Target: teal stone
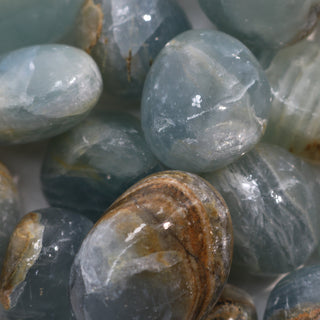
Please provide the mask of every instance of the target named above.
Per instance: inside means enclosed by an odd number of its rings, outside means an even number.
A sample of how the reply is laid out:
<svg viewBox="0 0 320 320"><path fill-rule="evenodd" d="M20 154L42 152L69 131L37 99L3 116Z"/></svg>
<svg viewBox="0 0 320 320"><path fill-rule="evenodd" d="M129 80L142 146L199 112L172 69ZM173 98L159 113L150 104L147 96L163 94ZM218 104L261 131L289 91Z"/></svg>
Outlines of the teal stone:
<svg viewBox="0 0 320 320"><path fill-rule="evenodd" d="M94 4L93 0L74 0L70 1L60 0L30 0L26 1L16 0L2 0L0 3L0 54L28 46L57 42L66 42L88 48L92 42L95 42L101 27L102 17L98 6Z"/></svg>
<svg viewBox="0 0 320 320"><path fill-rule="evenodd" d="M252 149L262 136L266 126L269 113L271 96L268 82L264 72L258 62L247 48L237 40L221 32L211 30L207 31L191 30L171 40L161 52L154 63L146 80L142 101L142 125L147 142L154 153L160 161L170 168L194 172L206 172L216 170L232 162L248 151Z"/></svg>
<svg viewBox="0 0 320 320"><path fill-rule="evenodd" d="M241 0L198 0L204 12L219 29L234 36L246 44L248 47L258 51L265 49L270 50L277 50L300 40L308 35L317 24L320 7L320 0L307 0L303 1L299 0Z"/></svg>
<svg viewBox="0 0 320 320"><path fill-rule="evenodd" d="M20 217L19 206L18 194L15 185L11 176L8 170L5 166L0 163L0 270L4 259L6 250L9 242L10 236L16 225Z"/></svg>
<svg viewBox="0 0 320 320"><path fill-rule="evenodd" d="M73 319L70 302L68 296L68 282L71 265L83 239L92 227L92 222L86 218L82 216L63 209L48 208L34 211L23 217L12 234L8 248L5 262L3 266L0 281L0 300L5 310L5 315L8 320L69 320Z"/></svg>
<svg viewBox="0 0 320 320"><path fill-rule="evenodd" d="M14 51L0 57L0 145L25 143L42 139L57 135L71 128L84 119L97 102L102 90L102 80L97 66L90 56L81 50L63 45L44 45L25 48Z"/></svg>
<svg viewBox="0 0 320 320"><path fill-rule="evenodd" d="M270 118L265 137L265 141L279 145L298 155L316 162L320 163L320 92L319 88L320 84L320 43L316 41L305 41L282 50L275 56L270 66L267 70L267 75L269 79L272 90L273 99Z"/></svg>
<svg viewBox="0 0 320 320"><path fill-rule="evenodd" d="M257 147L229 166L217 172L203 175L220 192L228 204L232 218L235 240L234 255L233 262L235 266L243 266L249 273L260 274L274 275L291 271L304 264L318 245L320 238L320 222L318 197L319 184L316 188L312 182L315 178L316 171L307 163L280 147L266 144L259 144Z"/></svg>
<svg viewBox="0 0 320 320"><path fill-rule="evenodd" d="M320 265L316 265L309 267L305 267L297 271L291 273L284 278L275 286L270 295L268 300L264 317L264 320L316 320L320 318Z"/></svg>
<svg viewBox="0 0 320 320"><path fill-rule="evenodd" d="M117 112L106 112L92 115L82 123L70 131L52 140L49 144L43 165L41 174L42 188L49 203L53 206L66 207L81 213L96 221L116 198L134 183L149 174L159 171L162 167L158 160L152 154L144 139L139 120L129 114Z"/></svg>
<svg viewBox="0 0 320 320"><path fill-rule="evenodd" d="M105 91L113 95L125 97L132 99L140 99L145 78L153 61L167 42L180 33L191 28L191 27L184 13L174 0L97 0L96 2L101 5L101 9L104 16L102 30L98 42L92 49L92 55L99 66L103 76Z"/></svg>

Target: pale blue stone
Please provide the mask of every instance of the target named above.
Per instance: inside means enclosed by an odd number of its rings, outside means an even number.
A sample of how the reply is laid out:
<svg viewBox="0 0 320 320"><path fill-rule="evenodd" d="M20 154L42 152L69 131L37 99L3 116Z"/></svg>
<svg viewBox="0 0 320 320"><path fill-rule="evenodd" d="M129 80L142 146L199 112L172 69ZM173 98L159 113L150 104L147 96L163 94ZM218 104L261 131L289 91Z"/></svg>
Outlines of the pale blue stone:
<svg viewBox="0 0 320 320"><path fill-rule="evenodd" d="M49 145L43 165L41 177L43 191L49 203L53 206L66 207L77 211L95 220L99 218L113 201L131 185L147 175L160 170L162 167L158 160L152 154L144 139L139 120L126 113L105 112L91 116L82 123L67 133L52 140Z"/></svg>
<svg viewBox="0 0 320 320"><path fill-rule="evenodd" d="M62 45L42 45L17 50L0 57L0 145L23 143L39 140L56 135L69 129L81 121L95 105L102 90L102 80L97 66L90 56L78 49Z"/></svg>
<svg viewBox="0 0 320 320"><path fill-rule="evenodd" d="M272 291L268 300L264 317L264 320L296 320L300 319L311 320L316 320L320 318L320 265L316 265L309 267L305 267L288 275L279 282Z"/></svg>
<svg viewBox="0 0 320 320"><path fill-rule="evenodd" d="M232 162L246 152L253 148L263 135L266 125L270 107L270 88L264 72L250 51L239 41L223 33L216 31L202 31L195 30L186 32L170 41L160 53L152 67L145 84L142 102L142 124L147 142L158 159L170 168L196 172L204 172L216 170Z"/></svg>
<svg viewBox="0 0 320 320"><path fill-rule="evenodd" d="M256 148L229 166L217 172L204 175L207 180L215 186L225 199L230 209L233 223L235 240L234 257L233 261L235 265L245 267L249 272L259 274L277 274L291 271L303 264L317 247L320 239L320 222L318 198L317 190L320 188L314 184L316 171L307 163L280 147L266 144L259 144Z"/></svg>
<svg viewBox="0 0 320 320"><path fill-rule="evenodd" d="M96 0L101 6L104 17L102 31L96 46L92 50L92 55L97 62L103 75L105 90L113 95L117 95L140 99L144 81L151 64L165 44L175 36L191 27L181 8L176 4L175 0Z"/></svg>

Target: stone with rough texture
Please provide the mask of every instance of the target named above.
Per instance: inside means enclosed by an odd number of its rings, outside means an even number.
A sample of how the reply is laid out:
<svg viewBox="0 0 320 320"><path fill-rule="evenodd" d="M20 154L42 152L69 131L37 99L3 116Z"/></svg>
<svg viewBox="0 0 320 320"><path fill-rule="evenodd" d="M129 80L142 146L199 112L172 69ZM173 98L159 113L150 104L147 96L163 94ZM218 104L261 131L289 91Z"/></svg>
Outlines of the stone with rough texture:
<svg viewBox="0 0 320 320"><path fill-rule="evenodd" d="M285 273L293 270L304 263L316 248L320 238L320 218L318 212L319 206L317 202L319 186L315 189L312 182L315 172L311 166L280 147L260 143L255 149L224 169L214 173L203 175L209 182L218 189L227 202L231 213L235 237L234 264L245 267L249 272L259 274L274 274Z"/></svg>
<svg viewBox="0 0 320 320"><path fill-rule="evenodd" d="M251 48L259 50L263 49L278 50L278 49L294 43L307 36L317 24L320 11L320 0L267 0L202 0L198 0L201 6L207 15L218 28L238 38Z"/></svg>
<svg viewBox="0 0 320 320"><path fill-rule="evenodd" d="M0 163L0 270L4 258L7 246L9 242L10 236L18 221L20 216L18 202L18 196L16 188L12 178L9 172L5 166Z"/></svg>
<svg viewBox="0 0 320 320"><path fill-rule="evenodd" d="M113 201L130 186L147 175L161 170L161 165L151 152L145 142L139 121L130 114L110 112L92 115L82 123L70 131L52 140L49 145L46 157L43 164L41 177L43 191L49 203L53 206L70 208L85 215L91 219L96 220L102 216L104 212Z"/></svg>
<svg viewBox="0 0 320 320"><path fill-rule="evenodd" d="M68 296L68 282L71 265L83 239L92 226L92 222L83 216L62 209L48 208L32 212L23 217L17 226L11 237L1 275L0 282L0 301L6 310L5 314L8 320L72 320L71 308Z"/></svg>
<svg viewBox="0 0 320 320"><path fill-rule="evenodd" d="M126 319L143 320L147 319L196 320L204 320L219 296L229 273L232 254L232 227L228 209L224 201L211 185L199 177L191 174L175 171L168 171L152 175L140 181L116 200L105 215L101 218L85 239L76 257L71 271L70 286L71 301L77 320Z"/></svg>
<svg viewBox="0 0 320 320"><path fill-rule="evenodd" d="M160 53L152 67L145 84L142 102L142 124L147 142L158 159L170 168L194 172L206 172L215 170L230 163L254 147L264 133L270 108L270 88L264 72L250 51L239 41L223 33L211 30L207 31L194 30L186 32L170 41Z"/></svg>
<svg viewBox="0 0 320 320"><path fill-rule="evenodd" d="M96 103L102 90L102 80L97 66L90 56L81 50L63 45L44 45L25 48L14 51L0 57L0 145L10 144L25 143L50 137L66 131L85 118Z"/></svg>
<svg viewBox="0 0 320 320"><path fill-rule="evenodd" d="M316 320L320 319L320 265L309 267L305 267L288 275L279 282L272 291L267 302L266 311L264 316L264 320Z"/></svg>
<svg viewBox="0 0 320 320"><path fill-rule="evenodd" d="M101 8L104 15L103 24L101 35L96 45L92 50L92 55L98 64L103 75L105 90L114 95L140 99L145 78L152 62L160 51L168 41L178 34L191 28L189 23L181 8L176 4L175 0L97 0L96 3L101 4Z"/></svg>
<svg viewBox="0 0 320 320"><path fill-rule="evenodd" d="M250 295L243 290L234 286L227 284L224 288L222 294L219 299L217 303L206 320L258 320L255 306Z"/></svg>

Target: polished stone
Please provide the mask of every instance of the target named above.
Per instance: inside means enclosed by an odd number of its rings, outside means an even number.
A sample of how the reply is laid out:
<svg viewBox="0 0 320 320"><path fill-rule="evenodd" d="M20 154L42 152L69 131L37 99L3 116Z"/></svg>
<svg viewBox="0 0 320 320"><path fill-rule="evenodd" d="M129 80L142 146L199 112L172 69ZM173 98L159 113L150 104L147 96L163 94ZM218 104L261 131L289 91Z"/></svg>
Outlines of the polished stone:
<svg viewBox="0 0 320 320"><path fill-rule="evenodd" d="M132 319L140 320L151 319L204 319L220 295L230 269L232 253L232 227L228 209L224 201L211 185L199 177L191 174L174 171L168 171L152 175L140 181L116 200L106 213L93 228L84 241L72 267L70 284L71 301L77 320L92 320L111 319L115 320Z"/></svg>
<svg viewBox="0 0 320 320"><path fill-rule="evenodd" d="M168 41L178 34L191 28L189 23L181 8L176 4L175 0L97 0L96 3L100 4L104 16L102 29L100 37L96 45L92 50L92 55L97 62L103 75L105 91L115 95L123 96L133 98L140 99L143 87L144 81L151 64L158 54Z"/></svg>
<svg viewBox="0 0 320 320"><path fill-rule="evenodd" d="M320 319L320 265L316 265L311 267L305 267L288 275L279 282L272 291L268 300L264 320L316 320Z"/></svg>
<svg viewBox="0 0 320 320"><path fill-rule="evenodd" d="M147 175L161 170L162 166L152 153L146 144L138 119L126 113L105 112L92 115L79 125L67 133L52 140L49 145L42 169L41 179L44 193L49 203L53 206L71 208L95 221L102 216L104 212L113 201L130 186Z"/></svg>
<svg viewBox="0 0 320 320"><path fill-rule="evenodd" d="M320 43L306 40L300 43L282 50L276 55L267 71L267 75L270 81L273 97L270 119L266 132L265 141L283 146L285 148L301 156L320 163L320 92L319 88L320 84Z"/></svg>
<svg viewBox="0 0 320 320"><path fill-rule="evenodd" d="M147 142L158 159L170 168L194 172L206 172L215 170L229 164L254 147L264 133L270 108L270 88L264 72L250 51L241 43L235 39L223 33L211 30L207 31L194 30L186 32L172 40L160 53L152 67L145 84L142 103L142 124Z"/></svg>
<svg viewBox="0 0 320 320"><path fill-rule="evenodd" d="M320 0L267 0L202 0L198 0L203 10L212 21L221 30L235 36L251 48L260 50L265 49L277 50L290 44L294 43L307 36L313 29L318 21L318 16L320 9Z"/></svg>
<svg viewBox="0 0 320 320"><path fill-rule="evenodd" d="M69 129L84 119L96 103L102 90L102 80L97 66L90 56L81 50L72 47L61 45L44 45L25 48L11 52L0 57L0 145L9 144L25 143L42 139L56 135Z"/></svg>
<svg viewBox="0 0 320 320"><path fill-rule="evenodd" d="M252 299L249 294L245 291L239 288L229 284L224 287L222 294L219 299L217 303L210 313L206 320L258 320L255 306Z"/></svg>
<svg viewBox="0 0 320 320"><path fill-rule="evenodd" d="M20 217L18 195L13 179L10 174L6 167L0 163L0 270L4 259L6 250L9 242L10 236L16 225Z"/></svg>
<svg viewBox="0 0 320 320"><path fill-rule="evenodd" d="M6 310L6 317L10 320L72 320L71 307L68 296L68 282L71 265L83 239L92 226L92 222L83 216L62 209L48 208L32 212L23 217L17 226L11 238L1 276L0 283L0 301Z"/></svg>
<svg viewBox="0 0 320 320"><path fill-rule="evenodd" d="M285 273L293 270L304 263L316 248L320 238L320 226L319 205L315 200L319 197L317 193L319 186L313 190L313 183L315 171L306 163L280 147L260 143L255 149L224 169L215 173L203 175L209 182L218 189L228 204L232 218L235 238L235 245L233 262L235 266L244 266L248 272L259 274L274 274Z"/></svg>

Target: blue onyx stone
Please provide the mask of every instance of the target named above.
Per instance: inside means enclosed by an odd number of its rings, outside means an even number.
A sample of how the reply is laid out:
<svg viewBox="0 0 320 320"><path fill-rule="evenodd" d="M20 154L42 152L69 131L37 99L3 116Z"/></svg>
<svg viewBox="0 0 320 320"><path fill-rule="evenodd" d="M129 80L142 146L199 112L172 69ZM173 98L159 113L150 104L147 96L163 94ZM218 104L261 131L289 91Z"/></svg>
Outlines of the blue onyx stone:
<svg viewBox="0 0 320 320"><path fill-rule="evenodd" d="M224 201L211 185L199 177L191 174L175 171L168 171L152 175L140 181L118 198L90 232L84 241L76 257L71 271L70 286L71 303L77 320L93 320L110 319L114 320L133 319L139 320L154 319L205 319L220 295L230 269L232 253L232 227L228 209Z"/></svg>
<svg viewBox="0 0 320 320"><path fill-rule="evenodd" d="M8 248L5 262L3 266L0 281L0 301L6 310L5 314L8 320L72 320L71 307L68 296L68 282L71 265L83 239L92 226L92 222L83 216L62 209L48 208L32 212L23 217L12 234Z"/></svg>
<svg viewBox="0 0 320 320"><path fill-rule="evenodd" d="M20 217L18 201L18 196L16 188L12 178L9 172L5 166L0 163L0 270L2 265L5 255L6 250L9 242L10 236L16 225Z"/></svg>
<svg viewBox="0 0 320 320"><path fill-rule="evenodd" d="M223 33L211 30L207 31L192 30L184 33L170 41L158 56L150 71L145 84L142 102L142 124L147 142L158 159L170 168L194 172L206 172L218 169L232 162L251 149L260 139L266 127L270 106L270 88L264 72L250 51L239 41Z"/></svg>
<svg viewBox="0 0 320 320"><path fill-rule="evenodd" d="M97 0L96 2L101 5L101 9L104 16L102 29L100 37L97 43L92 50L92 55L98 64L103 75L105 91L114 95L131 98L140 99L146 75L154 59L167 42L178 34L191 28L191 27L184 13L174 0Z"/></svg>
<svg viewBox="0 0 320 320"><path fill-rule="evenodd" d="M250 295L245 291L239 288L229 284L224 287L222 294L214 307L210 313L206 320L258 320L256 309L252 299Z"/></svg>
<svg viewBox="0 0 320 320"><path fill-rule="evenodd" d="M303 264L308 259L319 243L320 237L320 219L317 200L319 187L315 183L311 183L315 178L316 171L311 166L284 149L276 146L265 144L259 144L256 148L229 166L217 172L203 175L207 180L218 189L228 204L232 218L235 240L234 256L233 261L236 266L241 266L250 272L256 274L269 274L274 275L291 271Z"/></svg>
<svg viewBox="0 0 320 320"><path fill-rule="evenodd" d="M264 317L264 320L316 320L320 318L320 265L316 265L309 267L305 267L288 275L279 282L272 291L268 300Z"/></svg>
<svg viewBox="0 0 320 320"><path fill-rule="evenodd" d="M23 143L39 140L56 135L69 129L84 119L96 103L102 90L102 80L97 66L90 56L81 50L63 45L44 45L25 48L11 52L0 57L0 145Z"/></svg>
<svg viewBox="0 0 320 320"><path fill-rule="evenodd" d="M30 0L26 1L16 0L2 0L0 3L0 54L28 46L42 44L57 42L66 42L70 44L75 44L88 50L96 41L102 26L102 13L100 7L91 0L75 0L71 1L59 0Z"/></svg>
<svg viewBox="0 0 320 320"><path fill-rule="evenodd" d="M202 9L211 20L221 30L235 36L251 48L259 51L264 49L275 50L294 43L307 36L317 24L320 5L320 0L307 0L303 1L297 0L270 0L266 1L262 0L199 0Z"/></svg>
<svg viewBox="0 0 320 320"><path fill-rule="evenodd" d="M43 191L49 203L53 206L66 207L83 214L93 220L97 220L114 200L130 186L147 175L160 170L162 166L153 155L145 142L139 120L129 114L105 112L92 115L82 123L70 131L52 140L49 145L43 165L41 177Z"/></svg>

